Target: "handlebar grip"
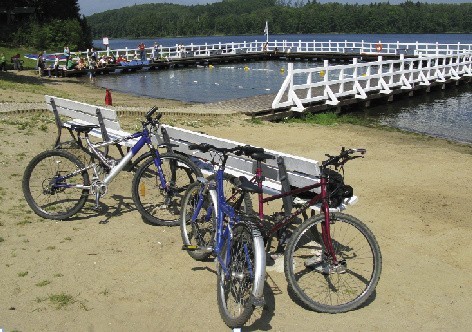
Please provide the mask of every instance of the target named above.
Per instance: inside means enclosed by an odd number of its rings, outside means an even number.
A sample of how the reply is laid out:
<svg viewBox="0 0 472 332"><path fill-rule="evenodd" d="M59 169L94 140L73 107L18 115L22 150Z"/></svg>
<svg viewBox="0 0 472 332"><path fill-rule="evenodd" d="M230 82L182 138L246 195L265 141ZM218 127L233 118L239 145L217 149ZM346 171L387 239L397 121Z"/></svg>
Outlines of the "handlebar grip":
<svg viewBox="0 0 472 332"><path fill-rule="evenodd" d="M202 144L191 144L188 146L189 150L200 150L202 152L208 152L211 146L205 143L200 143Z"/></svg>
<svg viewBox="0 0 472 332"><path fill-rule="evenodd" d="M145 116L148 121L151 121L152 116L158 109L158 107L157 106L153 106L150 110L146 115L147 116ZM159 120L162 115L162 112L158 117Z"/></svg>

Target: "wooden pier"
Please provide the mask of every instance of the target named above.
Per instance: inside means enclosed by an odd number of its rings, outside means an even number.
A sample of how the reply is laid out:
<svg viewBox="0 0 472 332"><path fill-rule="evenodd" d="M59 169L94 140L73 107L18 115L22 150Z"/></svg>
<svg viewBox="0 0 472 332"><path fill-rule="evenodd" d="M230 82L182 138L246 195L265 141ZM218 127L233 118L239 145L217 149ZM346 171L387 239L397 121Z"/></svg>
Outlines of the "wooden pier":
<svg viewBox="0 0 472 332"><path fill-rule="evenodd" d="M144 55L147 60L137 60L138 50L132 49L98 51L98 57L107 56L124 57L125 61L90 70L61 70L62 76L76 76L85 75L91 72L95 74L123 73L141 70L163 70L183 67L202 66L259 61L289 61L287 76L277 95L266 95L255 98L244 98L249 104L257 98L257 103L251 106L240 108L240 112L256 117L271 120L300 115L300 113L330 111L340 112L347 109L357 107L366 107L379 102L389 102L404 96L412 96L419 93L428 92L432 89L444 89L453 84L471 83L472 75L472 44L451 44L389 43L385 44L360 42L329 43L305 42L276 42L264 43L256 41L252 43L199 45L179 45L146 50ZM318 66L302 69L293 69L294 61L311 61ZM46 69L49 74L54 70Z"/></svg>
<svg viewBox="0 0 472 332"><path fill-rule="evenodd" d="M65 77L86 75L91 71L97 74L107 74L117 72L125 73L128 72L135 72L139 70L146 69L150 70L188 67L205 66L232 63L241 63L259 61L310 61L317 62L327 60L333 63L345 63L350 61L354 58L367 61L377 57L373 55L363 55L347 53L343 54L323 53L282 53L271 51L272 52L256 53L234 54L215 55L204 57L197 57L179 58L138 61L134 60L130 62L131 64L124 65L120 64L109 64L104 67L94 69L72 70L61 69L61 76ZM393 59L398 59L399 55L391 55L387 57ZM55 70L49 67L44 74L48 74L49 71L53 72Z"/></svg>

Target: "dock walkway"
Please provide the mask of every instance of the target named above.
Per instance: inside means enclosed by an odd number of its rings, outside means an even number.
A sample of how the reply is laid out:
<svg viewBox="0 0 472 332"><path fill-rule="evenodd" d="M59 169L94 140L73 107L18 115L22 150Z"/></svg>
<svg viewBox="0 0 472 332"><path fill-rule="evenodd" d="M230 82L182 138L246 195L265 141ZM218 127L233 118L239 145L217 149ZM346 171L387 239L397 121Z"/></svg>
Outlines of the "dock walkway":
<svg viewBox="0 0 472 332"><path fill-rule="evenodd" d="M187 111L207 109L207 113L243 113L251 116L269 120L274 120L292 116L297 116L301 113L333 110L339 112L352 106L369 107L373 101L389 102L401 96L410 96L439 87L443 89L452 84L470 83L472 76L472 44L405 43L333 42L255 42L195 45L177 45L173 47L161 47L157 50L146 49L145 60L136 60L139 51L135 49L123 49L99 51L98 56L124 57L126 61L91 70L97 74L106 74L117 71L124 73L144 69L151 70L195 66L207 66L234 62L241 63L253 61L270 61L277 60L290 62L286 78L277 95L266 95L194 106ZM293 61L313 61L318 63L323 61L323 65L307 69L293 69ZM86 75L90 70L63 70L63 76ZM344 63L332 65L331 62Z"/></svg>

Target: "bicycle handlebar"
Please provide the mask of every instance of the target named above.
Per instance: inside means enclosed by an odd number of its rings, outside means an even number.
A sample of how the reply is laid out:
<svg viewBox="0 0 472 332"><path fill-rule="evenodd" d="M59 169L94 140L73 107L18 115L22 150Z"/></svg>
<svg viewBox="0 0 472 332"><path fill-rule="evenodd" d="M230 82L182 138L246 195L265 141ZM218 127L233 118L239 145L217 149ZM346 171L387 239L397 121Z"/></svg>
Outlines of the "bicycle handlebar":
<svg viewBox="0 0 472 332"><path fill-rule="evenodd" d="M198 144L190 144L189 147L190 150L199 150L202 152L207 152L210 150L221 153L221 154L225 155L229 153L233 153L236 155L240 155L245 154L243 155L249 156L255 153L263 153L264 149L262 148L251 146L250 145L238 146L231 148L222 148L206 143L202 143Z"/></svg>
<svg viewBox="0 0 472 332"><path fill-rule="evenodd" d="M325 155L329 158L328 159L322 162L322 167L333 166L338 167L344 165L347 161L358 158L363 158L363 156L366 152L366 148L345 149L344 146L341 150L340 154L336 156L332 156L328 154ZM356 153L360 153L361 155L362 156L356 155L358 156L351 156Z"/></svg>
<svg viewBox="0 0 472 332"><path fill-rule="evenodd" d="M145 116L146 122L143 122L144 127L145 126L151 124L149 125L154 125L158 124L163 114L162 113L158 113L156 117L153 120L152 115L153 117L154 113L158 111L158 107L157 106L153 106L148 112Z"/></svg>

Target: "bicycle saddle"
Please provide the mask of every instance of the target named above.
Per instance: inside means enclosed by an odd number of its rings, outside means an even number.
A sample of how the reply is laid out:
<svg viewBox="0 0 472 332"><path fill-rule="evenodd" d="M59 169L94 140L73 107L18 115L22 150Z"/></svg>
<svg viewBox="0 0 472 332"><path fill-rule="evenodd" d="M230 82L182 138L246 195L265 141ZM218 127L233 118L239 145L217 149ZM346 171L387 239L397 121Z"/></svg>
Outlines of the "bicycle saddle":
<svg viewBox="0 0 472 332"><path fill-rule="evenodd" d="M246 177L242 176L240 176L239 179L241 182L242 183L238 186L244 191L245 191L253 193L261 193L263 192L262 188L260 188L255 184L249 181Z"/></svg>
<svg viewBox="0 0 472 332"><path fill-rule="evenodd" d="M88 133L94 129L99 128L101 128L97 125L85 125L73 124L72 123L71 128L79 133Z"/></svg>
<svg viewBox="0 0 472 332"><path fill-rule="evenodd" d="M268 159L275 159L275 156L262 152L255 152L257 153L252 153L250 157L255 160L257 161L261 161L262 162Z"/></svg>

